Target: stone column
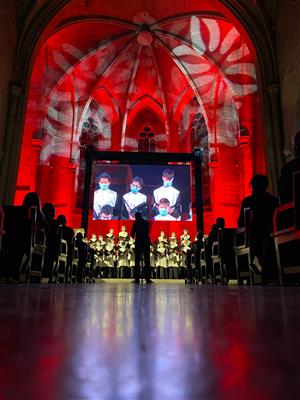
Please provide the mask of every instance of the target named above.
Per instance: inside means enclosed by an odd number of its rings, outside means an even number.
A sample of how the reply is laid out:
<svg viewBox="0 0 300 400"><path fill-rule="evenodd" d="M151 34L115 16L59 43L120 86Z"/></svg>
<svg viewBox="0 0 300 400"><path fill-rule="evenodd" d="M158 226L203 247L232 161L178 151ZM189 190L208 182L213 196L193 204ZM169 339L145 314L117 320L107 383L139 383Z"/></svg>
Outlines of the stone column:
<svg viewBox="0 0 300 400"><path fill-rule="evenodd" d="M238 139L241 152L241 159L243 174L243 196L249 195L249 183L252 177L253 173L253 163L251 151L249 144L249 135L247 134L248 135L243 135L239 136L239 139Z"/></svg>
<svg viewBox="0 0 300 400"><path fill-rule="evenodd" d="M76 222L71 219L72 215L73 217L75 207L75 203L77 192L75 192L75 186L76 172L78 167L78 163L71 160L69 160L69 166L68 164L69 172L69 177L68 181L70 182L69 185L69 191L68 210L68 214L69 212L68 219L68 225L71 226Z"/></svg>
<svg viewBox="0 0 300 400"><path fill-rule="evenodd" d="M43 139L41 138L37 138L33 136L32 141L32 145L34 152L33 169L32 173L33 177L34 187L31 188L32 191L38 192L39 190L38 186L39 170L40 155L43 143Z"/></svg>
<svg viewBox="0 0 300 400"><path fill-rule="evenodd" d="M215 219L218 215L219 211L219 196L220 190L219 192L220 182L220 176L219 172L220 162L219 158L218 153L214 153L210 158L210 161L208 165L210 170L210 174L211 200L212 209L211 216L211 224L214 223ZM217 151L217 149L215 146L215 150Z"/></svg>
<svg viewBox="0 0 300 400"><path fill-rule="evenodd" d="M12 204L13 200L13 196L15 188L16 174L19 162L19 150L21 146L19 135L16 135L17 129L21 129L16 125L18 104L22 90L18 85L11 84L9 90L8 110L6 124L3 147L3 155L0 167L0 202L3 204Z"/></svg>
<svg viewBox="0 0 300 400"><path fill-rule="evenodd" d="M282 112L280 98L280 88L279 84L273 84L268 86L268 92L269 96L272 126L271 128L272 130L268 136L268 150L270 158L270 165L272 177L274 188L277 187L280 171L284 161L283 152L282 120Z"/></svg>

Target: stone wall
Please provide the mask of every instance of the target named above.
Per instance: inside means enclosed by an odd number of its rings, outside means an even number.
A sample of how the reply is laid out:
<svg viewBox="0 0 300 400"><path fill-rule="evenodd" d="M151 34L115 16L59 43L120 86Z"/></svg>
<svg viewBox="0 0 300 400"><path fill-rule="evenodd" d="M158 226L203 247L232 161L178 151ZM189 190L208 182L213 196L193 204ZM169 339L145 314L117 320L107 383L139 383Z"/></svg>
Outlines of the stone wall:
<svg viewBox="0 0 300 400"><path fill-rule="evenodd" d="M0 161L2 158L3 146L5 138L5 126L7 113L9 84L11 82L13 70L13 64L16 50L17 38L17 4L18 0L0 1L0 25L1 29L0 40Z"/></svg>
<svg viewBox="0 0 300 400"><path fill-rule="evenodd" d="M274 36L276 39L280 80L284 135L285 139L285 146L284 150L287 158L290 158L290 139L296 129L300 129L300 0L252 0L253 5L261 3L264 8L266 19L274 29ZM6 1L0 1L0 114L0 175L1 173L1 161L5 138L5 125L7 116L8 96L9 85L12 79L18 34L26 24L27 13L33 3L37 6L43 4L43 0L36 1L30 0L8 0Z"/></svg>
<svg viewBox="0 0 300 400"><path fill-rule="evenodd" d="M283 118L283 124L285 141L284 152L288 160L291 156L290 151L290 139L296 129L300 129L300 2L292 0L280 0L278 10L277 36L276 34L277 43L278 61L281 89L281 95Z"/></svg>

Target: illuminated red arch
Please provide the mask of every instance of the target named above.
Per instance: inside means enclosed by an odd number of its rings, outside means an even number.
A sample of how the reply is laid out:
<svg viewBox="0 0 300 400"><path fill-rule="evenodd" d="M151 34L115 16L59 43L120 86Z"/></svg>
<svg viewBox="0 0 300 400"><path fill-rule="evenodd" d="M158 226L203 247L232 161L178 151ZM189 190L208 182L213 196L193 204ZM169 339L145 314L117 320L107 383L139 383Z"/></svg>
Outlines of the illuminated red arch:
<svg viewBox="0 0 300 400"><path fill-rule="evenodd" d="M126 123L134 119L134 108L130 107L139 99L168 122L171 138L179 134L169 120L174 116L179 120L179 110L184 108L184 103L174 108L178 96L187 85L198 100L207 123L211 155L218 154L218 166L212 165L212 191L214 195L213 206L208 223L218 214L227 215L231 225L236 217L239 202L245 194L246 182L254 171L264 171L262 142L261 120L252 116L260 114L257 100L259 96L256 74L256 54L247 34L237 25L238 29L228 20L225 8L217 2L213 2L215 7L207 5L206 13L187 12L164 17L161 21L154 21L148 16L139 16L133 20L115 17L81 15L60 23L51 31L51 24L60 19L57 14L47 29L47 39L37 47L30 85L18 182L18 186L41 190L45 200L47 195L38 178L41 155L44 166L50 165L53 169L53 160L57 161L56 175L63 164L66 169L71 162L69 155L70 141L77 140L81 122L90 100L99 87L103 87L107 94L104 107L110 102L114 109L112 129L112 149L122 150L125 117ZM254 135L259 146L254 154L250 146L241 148L238 135L240 124L248 128L250 145ZM154 40L149 47L141 47L136 40L140 32L141 23L146 22ZM46 127L50 138L32 144L32 132ZM224 200L217 188L224 179L229 182L228 188L235 186ZM145 60L150 60L153 70L152 79L142 79ZM74 211L66 198L61 209L67 209L71 218ZM61 22L71 3L78 4L73 0L61 12ZM16 202L24 195L24 190L17 192ZM81 33L90 30L94 34L89 36ZM151 92L155 85L158 89L154 96ZM76 182L72 182L71 190L76 190ZM172 80L172 71L179 81ZM118 81L120 74L124 74L123 81ZM166 150L178 151L174 146ZM70 170L76 169L76 165L70 165ZM106 59L106 63L101 64L100 59ZM101 95L96 101L101 105ZM228 163L229 157L235 164ZM33 169L35 174L27 173ZM232 165L236 165L236 169L232 170ZM164 105L162 109L157 104Z"/></svg>

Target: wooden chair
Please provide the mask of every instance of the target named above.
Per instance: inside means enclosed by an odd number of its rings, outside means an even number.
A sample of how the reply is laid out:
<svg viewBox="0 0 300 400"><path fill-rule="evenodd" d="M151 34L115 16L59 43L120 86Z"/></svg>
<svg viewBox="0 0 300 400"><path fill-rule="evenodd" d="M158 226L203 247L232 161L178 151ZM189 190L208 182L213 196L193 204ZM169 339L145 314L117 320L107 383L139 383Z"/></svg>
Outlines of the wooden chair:
<svg viewBox="0 0 300 400"><path fill-rule="evenodd" d="M276 253L277 265L279 278L279 282L281 286L289 282L287 281L300 283L300 253L299 249L300 245L300 171L294 172L293 181L293 189L294 197L293 202L280 206L276 209L273 220L274 232L273 237L274 237ZM286 224L284 227L284 221Z"/></svg>
<svg viewBox="0 0 300 400"><path fill-rule="evenodd" d="M215 284L225 284L226 282L225 267L223 257L223 241L224 229L218 229L218 240L215 242L213 242L212 249L212 257L211 255L212 263L212 283Z"/></svg>
<svg viewBox="0 0 300 400"><path fill-rule="evenodd" d="M207 282L207 271L206 258L205 245L200 251L200 281L202 284L206 284Z"/></svg>
<svg viewBox="0 0 300 400"><path fill-rule="evenodd" d="M71 276L71 283L76 283L77 281L77 276L79 261L79 251L77 246L75 246L75 238L73 241L73 255L72 259Z"/></svg>
<svg viewBox="0 0 300 400"><path fill-rule="evenodd" d="M187 282L186 283L198 284L199 282L199 278L197 269L196 264L196 257L195 253L192 252L191 254L191 258L190 267L188 271L186 271L187 275L186 277Z"/></svg>
<svg viewBox="0 0 300 400"><path fill-rule="evenodd" d="M244 210L244 215L245 227L237 229L235 233L234 246L235 256L236 262L237 280L238 284L243 284L245 280L249 285L257 284L261 284L261 267L259 266L252 265L251 255L250 248L250 227L252 219L252 211L249 207Z"/></svg>
<svg viewBox="0 0 300 400"><path fill-rule="evenodd" d="M46 248L46 234L44 229L35 229L33 236L32 244L30 261L28 269L28 281L30 282L33 277L38 279L41 283L43 272L44 260Z"/></svg>
<svg viewBox="0 0 300 400"><path fill-rule="evenodd" d="M22 259L20 266L20 282L26 283L30 283L30 273L32 262L33 251L35 247L36 226L37 216L37 207L30 207L29 211L29 224L28 229L29 227L27 234L30 236L25 239L28 243L26 246L25 252ZM41 268L42 271L42 265Z"/></svg>
<svg viewBox="0 0 300 400"><path fill-rule="evenodd" d="M89 283L92 282L92 263L92 255L90 249L88 248L86 260L85 267L84 275L83 279L85 283Z"/></svg>
<svg viewBox="0 0 300 400"><path fill-rule="evenodd" d="M241 228L236 229L234 241L234 246L236 262L236 266L237 280L238 284L243 284L245 280L251 285L253 284L253 278L251 270L250 242L250 234L249 230L252 218L252 212L250 208L246 208L244 211L244 218L245 226Z"/></svg>
<svg viewBox="0 0 300 400"><path fill-rule="evenodd" d="M66 241L67 240L62 239L62 230L60 227L58 230L58 234L60 238L59 247L59 251L57 259L55 263L53 276L56 284L58 282L65 283L66 281L67 266L68 258L68 245Z"/></svg>
<svg viewBox="0 0 300 400"><path fill-rule="evenodd" d="M97 272L97 266L95 250L93 248L90 252L91 261L90 280L88 280L92 283L94 283L96 282Z"/></svg>

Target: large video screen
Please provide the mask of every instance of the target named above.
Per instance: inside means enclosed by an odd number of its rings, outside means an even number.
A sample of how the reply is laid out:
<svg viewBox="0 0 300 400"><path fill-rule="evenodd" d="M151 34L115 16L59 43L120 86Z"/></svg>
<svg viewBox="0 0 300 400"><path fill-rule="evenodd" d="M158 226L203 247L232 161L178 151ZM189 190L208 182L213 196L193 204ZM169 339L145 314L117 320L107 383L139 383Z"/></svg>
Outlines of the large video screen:
<svg viewBox="0 0 300 400"><path fill-rule="evenodd" d="M190 164L184 165L111 164L95 163L93 172L94 180L91 194L93 198L92 206L93 210L93 220L134 220L136 212L140 212L144 219L155 221L192 221L191 191L190 176Z"/></svg>

